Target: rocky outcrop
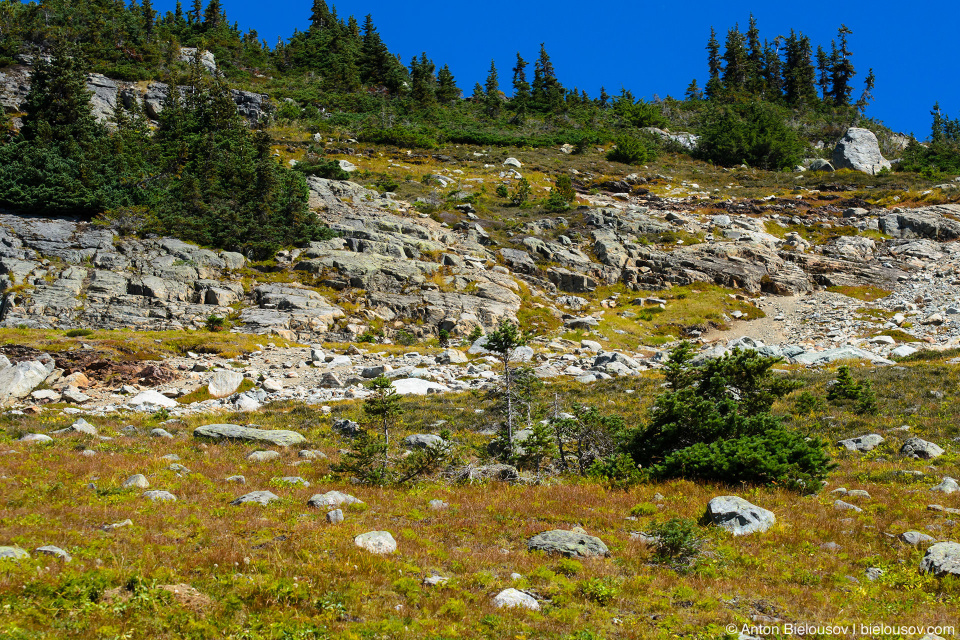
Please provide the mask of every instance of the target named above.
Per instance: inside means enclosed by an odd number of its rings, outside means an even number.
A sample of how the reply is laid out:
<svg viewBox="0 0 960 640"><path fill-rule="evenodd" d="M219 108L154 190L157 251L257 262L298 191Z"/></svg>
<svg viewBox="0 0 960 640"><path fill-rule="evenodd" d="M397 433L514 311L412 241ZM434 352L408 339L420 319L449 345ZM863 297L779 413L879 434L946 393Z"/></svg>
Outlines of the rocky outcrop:
<svg viewBox="0 0 960 640"><path fill-rule="evenodd" d="M955 240L960 237L960 205L954 204L947 204L915 209L895 209L879 217L879 228L883 233L899 238L924 238L939 241Z"/></svg>
<svg viewBox="0 0 960 640"><path fill-rule="evenodd" d="M859 128L850 128L834 149L832 159L833 166L837 169L851 169L872 175L876 175L881 169L890 169L891 163L882 156L876 136L871 130Z"/></svg>

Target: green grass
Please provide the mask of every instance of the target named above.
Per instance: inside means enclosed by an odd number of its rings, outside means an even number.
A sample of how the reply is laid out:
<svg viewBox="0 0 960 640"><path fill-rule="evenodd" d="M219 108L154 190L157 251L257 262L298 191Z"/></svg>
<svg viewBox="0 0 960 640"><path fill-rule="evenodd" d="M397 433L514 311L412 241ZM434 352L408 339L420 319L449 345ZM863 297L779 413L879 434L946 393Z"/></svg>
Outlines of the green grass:
<svg viewBox="0 0 960 640"><path fill-rule="evenodd" d="M828 287L827 291L840 294L849 297L868 302L873 302L890 295L892 291L869 285L861 286L842 286Z"/></svg>

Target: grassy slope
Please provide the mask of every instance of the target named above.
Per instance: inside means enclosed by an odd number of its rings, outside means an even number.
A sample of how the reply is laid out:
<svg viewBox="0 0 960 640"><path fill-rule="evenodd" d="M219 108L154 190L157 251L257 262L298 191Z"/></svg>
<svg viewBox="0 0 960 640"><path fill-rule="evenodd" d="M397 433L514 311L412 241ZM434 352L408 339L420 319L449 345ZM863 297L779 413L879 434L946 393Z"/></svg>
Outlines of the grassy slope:
<svg viewBox="0 0 960 640"><path fill-rule="evenodd" d="M330 433L330 418L313 409L280 404L255 417L259 425L298 429L331 458L292 468L297 453L284 451L279 461L256 465L243 459L251 445L199 445L188 436L195 425L214 420L203 416L165 427L183 436L171 442L132 437L100 442L66 438L50 446L28 447L11 441L20 434L66 426L67 416L3 416L0 448L21 452L0 457L1 543L33 548L55 543L75 556L67 566L42 555L20 563L4 562L0 582L0 638L314 638L572 638L721 637L723 626L763 615L794 622L949 624L955 622L960 584L917 574L921 553L884 535L936 525L935 538L956 539L957 529L945 515L926 510L930 502L960 508L960 497L927 492L942 475L958 475L956 448L932 463L898 460L896 438L868 456L840 455L829 487L866 488L872 495L859 514L834 510L829 492L808 499L776 488L735 488L680 482L640 486L626 493L571 479L549 479L536 486L462 486L433 481L409 490L356 487L330 476L328 467L344 443ZM956 436L960 405L953 392L960 380L957 369L937 361L854 373L874 380L882 417L861 418L838 406L794 421L799 428L834 439L911 424L912 433L944 445ZM779 523L767 534L736 538L705 528L706 551L693 570L683 574L652 563L650 551L628 534L671 516L699 517L710 497L734 492L776 513ZM472 430L489 425L478 396L469 395L406 399L402 433L426 431L436 419L448 420L465 458L483 439ZM563 384L544 390L545 402L558 390L567 402L591 402L624 415L629 425L640 422L661 381L657 375L581 387ZM542 530L580 526L609 544L613 558L575 563L527 553L524 540ZM305 504L312 493L341 489L359 496L367 505L346 509L346 523L333 527ZM509 586L530 589L551 601L540 613L494 610L490 597ZM352 536L371 530L390 530L400 544L398 553L383 559L354 548ZM174 492L177 503L153 504L118 486L138 471L147 475L153 488ZM227 503L244 492L270 488L283 501L269 507L231 507ZM156 423L139 415L94 420L107 435L129 422L148 429ZM625 520L636 504L655 501L657 491L665 497L656 516ZM809 389L822 398L831 372L802 373ZM157 587L190 584L211 600L181 598ZM179 478L159 456L175 452L194 473ZM928 480L907 485L892 474L896 469L916 469L931 474ZM134 599L105 601L103 591L139 583ZM309 488L280 486L272 479L297 474L314 484ZM451 578L445 587L422 587L421 579L435 571ZM98 526L131 518L134 526L105 534ZM333 414L359 419L359 405L345 402ZM887 574L876 584L863 578L866 567L883 567ZM449 511L431 511L426 503L435 497L450 503ZM607 603L590 598L599 585L612 589ZM223 477L245 474L247 486L223 483ZM77 455L85 445L99 451L94 459ZM819 548L829 540L841 545L838 552ZM790 397L777 410L790 412Z"/></svg>

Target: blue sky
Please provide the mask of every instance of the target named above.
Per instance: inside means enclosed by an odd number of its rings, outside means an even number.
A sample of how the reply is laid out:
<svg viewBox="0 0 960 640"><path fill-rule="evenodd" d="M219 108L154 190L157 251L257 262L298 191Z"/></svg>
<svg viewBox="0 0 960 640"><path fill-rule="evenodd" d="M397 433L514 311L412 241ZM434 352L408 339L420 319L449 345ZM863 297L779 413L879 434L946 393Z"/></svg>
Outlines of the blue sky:
<svg viewBox="0 0 960 640"><path fill-rule="evenodd" d="M328 0L342 17L371 14L390 51L401 54L404 63L423 51L439 65L449 64L461 88L469 95L475 83L484 81L492 58L497 64L502 86L508 86L517 51L531 64L544 41L561 81L568 87L579 87L595 97L603 85L613 95L623 86L639 97L650 99L655 95L680 97L694 76L702 87L706 78L705 46L712 24L722 41L727 29L737 22L744 31L751 11L757 18L762 36L770 39L796 28L827 49L842 22L854 31L849 40L857 73L854 98L858 97L867 71L872 66L877 78L874 101L866 113L896 130L926 138L929 134L931 107L936 100L950 117L960 117L960 47L956 46L960 7L955 1L924 0L908 3L879 0L872 3L750 2L689 0L685 2L612 2L493 0L460 3L448 0L420 0L414 3L391 0ZM254 27L273 47L278 37L308 28L311 0L280 0L274 6L248 0L221 0L229 18L245 30ZM172 10L174 0L154 0L158 10Z"/></svg>

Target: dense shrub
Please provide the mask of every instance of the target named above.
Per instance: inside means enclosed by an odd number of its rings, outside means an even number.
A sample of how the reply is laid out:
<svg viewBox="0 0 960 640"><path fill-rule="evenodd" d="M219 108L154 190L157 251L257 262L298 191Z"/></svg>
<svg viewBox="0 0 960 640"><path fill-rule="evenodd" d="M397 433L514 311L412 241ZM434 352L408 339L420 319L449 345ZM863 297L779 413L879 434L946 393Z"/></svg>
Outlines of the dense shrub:
<svg viewBox="0 0 960 640"><path fill-rule="evenodd" d="M805 148L796 131L788 125L780 109L772 105L759 102L752 102L747 104L717 107L709 112L701 129L697 153L700 158L724 166L731 166L745 163L751 166L771 170L789 169L798 164Z"/></svg>
<svg viewBox="0 0 960 640"><path fill-rule="evenodd" d="M668 391L658 397L650 413L650 423L631 431L624 447L655 478L682 478L729 483L783 484L799 490L816 491L832 466L822 441L788 430L779 418L769 413L774 401L797 388L797 383L771 374L770 369L779 359L741 350L694 365L692 346L685 344L672 351L666 367Z"/></svg>
<svg viewBox="0 0 960 640"><path fill-rule="evenodd" d="M317 160L309 160L299 163L295 166L295 170L305 175L334 180L349 180L350 174L342 168L337 160L331 160L327 161L319 159Z"/></svg>
<svg viewBox="0 0 960 640"><path fill-rule="evenodd" d="M618 162L626 164L639 164L645 162L650 156L650 152L647 146L640 140L630 136L622 135L617 138L615 144L617 145L607 153L607 159L613 162Z"/></svg>

